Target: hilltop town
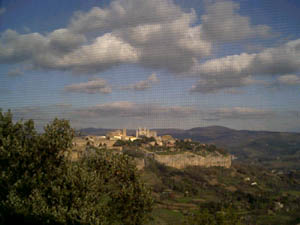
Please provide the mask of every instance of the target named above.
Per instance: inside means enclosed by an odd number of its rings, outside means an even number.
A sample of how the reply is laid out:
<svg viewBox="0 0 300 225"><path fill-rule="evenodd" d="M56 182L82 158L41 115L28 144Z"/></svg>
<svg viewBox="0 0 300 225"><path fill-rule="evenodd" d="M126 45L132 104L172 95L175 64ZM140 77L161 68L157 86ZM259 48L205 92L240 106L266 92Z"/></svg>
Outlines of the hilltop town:
<svg viewBox="0 0 300 225"><path fill-rule="evenodd" d="M215 145L196 142L191 139L186 139L182 140L175 138L170 135L166 135L158 136L156 131L145 128L138 128L135 133L137 135L133 136L127 135L127 129L121 129L107 132L106 135L101 136L91 135L74 137L71 158L75 160L84 155L89 155L96 149L104 149L110 151L114 151L132 156L136 160L138 168L142 168L146 165L148 160L155 160L158 162L168 166L180 169L190 166L199 166L208 167L217 166L229 168L231 165L232 156L222 149L217 148Z"/></svg>
<svg viewBox="0 0 300 225"><path fill-rule="evenodd" d="M104 136L89 135L82 137L76 137L72 143L76 146L91 145L95 147L99 147L112 149L116 149L123 150L120 147L120 141L127 142L131 142L133 143L138 140L146 139L150 140L148 145L155 146L159 146L174 147L175 143L177 139L176 139L169 135L158 136L156 131L153 131L146 128L137 128L135 136L128 136L126 128L120 130L110 131Z"/></svg>

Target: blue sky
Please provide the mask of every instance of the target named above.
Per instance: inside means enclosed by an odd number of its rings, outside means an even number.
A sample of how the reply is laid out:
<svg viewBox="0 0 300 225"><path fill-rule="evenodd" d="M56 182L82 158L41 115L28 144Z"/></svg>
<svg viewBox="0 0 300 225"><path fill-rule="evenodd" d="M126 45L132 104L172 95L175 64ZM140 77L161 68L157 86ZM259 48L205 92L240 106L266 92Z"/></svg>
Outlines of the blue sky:
<svg viewBox="0 0 300 225"><path fill-rule="evenodd" d="M74 127L133 128L144 126L151 128L181 128L186 129L199 126L219 125L239 129L289 131L300 131L300 13L300 2L296 0L255 0L251 1L209 0L117 0L111 1L81 0L77 1L57 0L45 1L31 0L24 1L0 0L0 107L4 111L12 109L16 120L33 118L39 128L55 117L69 119Z"/></svg>

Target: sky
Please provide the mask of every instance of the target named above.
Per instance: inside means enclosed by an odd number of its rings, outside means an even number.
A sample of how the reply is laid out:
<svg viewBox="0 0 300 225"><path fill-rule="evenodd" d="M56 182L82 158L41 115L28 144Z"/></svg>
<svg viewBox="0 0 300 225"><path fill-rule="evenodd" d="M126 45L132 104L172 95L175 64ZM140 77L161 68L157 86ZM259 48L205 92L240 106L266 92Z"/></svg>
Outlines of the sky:
<svg viewBox="0 0 300 225"><path fill-rule="evenodd" d="M104 0L100 1L92 0L0 0L0 107L4 112L10 109L16 120L33 118L39 129L56 117L70 120L72 126L77 129L89 127L102 128L178 128L185 129L216 125L242 130L262 130L300 132L300 0L294 0L184 0Z"/></svg>

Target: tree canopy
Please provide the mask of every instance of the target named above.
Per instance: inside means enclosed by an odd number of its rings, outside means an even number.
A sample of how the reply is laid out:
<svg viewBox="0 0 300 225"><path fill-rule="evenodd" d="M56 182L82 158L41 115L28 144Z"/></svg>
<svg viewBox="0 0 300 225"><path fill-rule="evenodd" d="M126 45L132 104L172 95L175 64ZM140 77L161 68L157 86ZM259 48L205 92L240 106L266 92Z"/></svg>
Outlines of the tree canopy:
<svg viewBox="0 0 300 225"><path fill-rule="evenodd" d="M51 123L45 126L43 134L36 131L33 120L13 122L11 111L4 113L0 112L0 204L0 224L116 224L142 224L148 219L152 206L152 199L149 191L141 181L136 169L128 156L97 149L93 155L84 157L75 162L69 161L65 154L71 149L74 131L70 126L68 121L56 119Z"/></svg>

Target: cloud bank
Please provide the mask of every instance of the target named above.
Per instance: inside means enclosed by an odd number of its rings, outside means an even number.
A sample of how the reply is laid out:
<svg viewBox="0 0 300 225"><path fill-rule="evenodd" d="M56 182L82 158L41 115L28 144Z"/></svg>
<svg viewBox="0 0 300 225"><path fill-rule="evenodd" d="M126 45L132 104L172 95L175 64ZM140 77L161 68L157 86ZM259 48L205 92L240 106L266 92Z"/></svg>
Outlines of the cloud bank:
<svg viewBox="0 0 300 225"><path fill-rule="evenodd" d="M37 69L70 71L80 73L97 73L120 64L138 64L148 68L163 69L176 73L186 73L202 58L210 55L212 51L212 42L219 41L231 41L259 36L264 37L269 35L270 28L264 25L251 26L249 18L238 14L239 5L230 1L214 2L206 6L205 14L201 18L202 25L198 23L197 15L193 9L184 10L170 0L149 0L145 1L135 0L114 0L105 8L95 7L85 13L81 11L74 13L67 27L55 30L46 34L37 33L21 34L13 30L7 30L1 34L0 43L0 63L25 63L30 64ZM225 11L225 18L218 16ZM235 34L240 36L231 36Z"/></svg>
<svg viewBox="0 0 300 225"><path fill-rule="evenodd" d="M288 42L278 47L267 48L258 53L242 53L204 61L205 57L212 56L215 44L221 44L256 38L260 39L273 37L273 33L270 27L266 25L255 25L251 23L250 18L239 13L240 7L238 3L229 0L217 1L207 1L203 6L205 11L201 16L197 15L194 9L184 9L177 5L171 0L115 0L105 7L94 7L88 11L81 11L74 13L66 27L54 30L46 34L36 33L21 34L13 30L6 30L0 36L0 64L12 64L21 63L31 65L33 69L69 71L83 74L98 73L121 64L133 64L153 69L160 69L186 77L191 75L198 76L200 80L191 88L191 92L196 92L204 94L217 92L222 90L264 83L254 79L258 76L265 75L280 75L295 74L300 72L300 39ZM152 86L147 80L130 87L135 90L144 90Z"/></svg>
<svg viewBox="0 0 300 225"><path fill-rule="evenodd" d="M111 87L107 84L107 81L101 78L97 78L90 80L87 82L80 83L76 84L72 84L67 86L65 86L65 91L72 92L86 93L91 94L95 94L99 93L104 94L108 94L112 92L112 91Z"/></svg>
<svg viewBox="0 0 300 225"><path fill-rule="evenodd" d="M146 1L134 0L115 0L106 8L95 7L87 12L76 12L67 27L55 30L46 34L37 33L21 34L13 30L7 30L1 34L0 43L0 63L24 63L31 64L36 69L72 71L78 73L97 73L120 64L138 64L146 67L164 69L177 73L187 71L197 59L211 54L211 43L203 38L201 25L196 25L197 16L193 10L186 12L169 0L150 0Z"/></svg>
<svg viewBox="0 0 300 225"><path fill-rule="evenodd" d="M243 53L236 55L227 56L220 58L209 60L194 67L191 72L195 75L202 78L192 89L192 91L205 93L214 92L227 88L238 87L254 84L265 84L264 82L251 80L252 75L255 75L256 77L263 76L273 77L277 75L287 75L291 73L300 73L300 39L296 40L290 41L278 47L272 48L268 48L258 53L249 54ZM296 79L295 76L291 77L281 78L283 79Z"/></svg>

